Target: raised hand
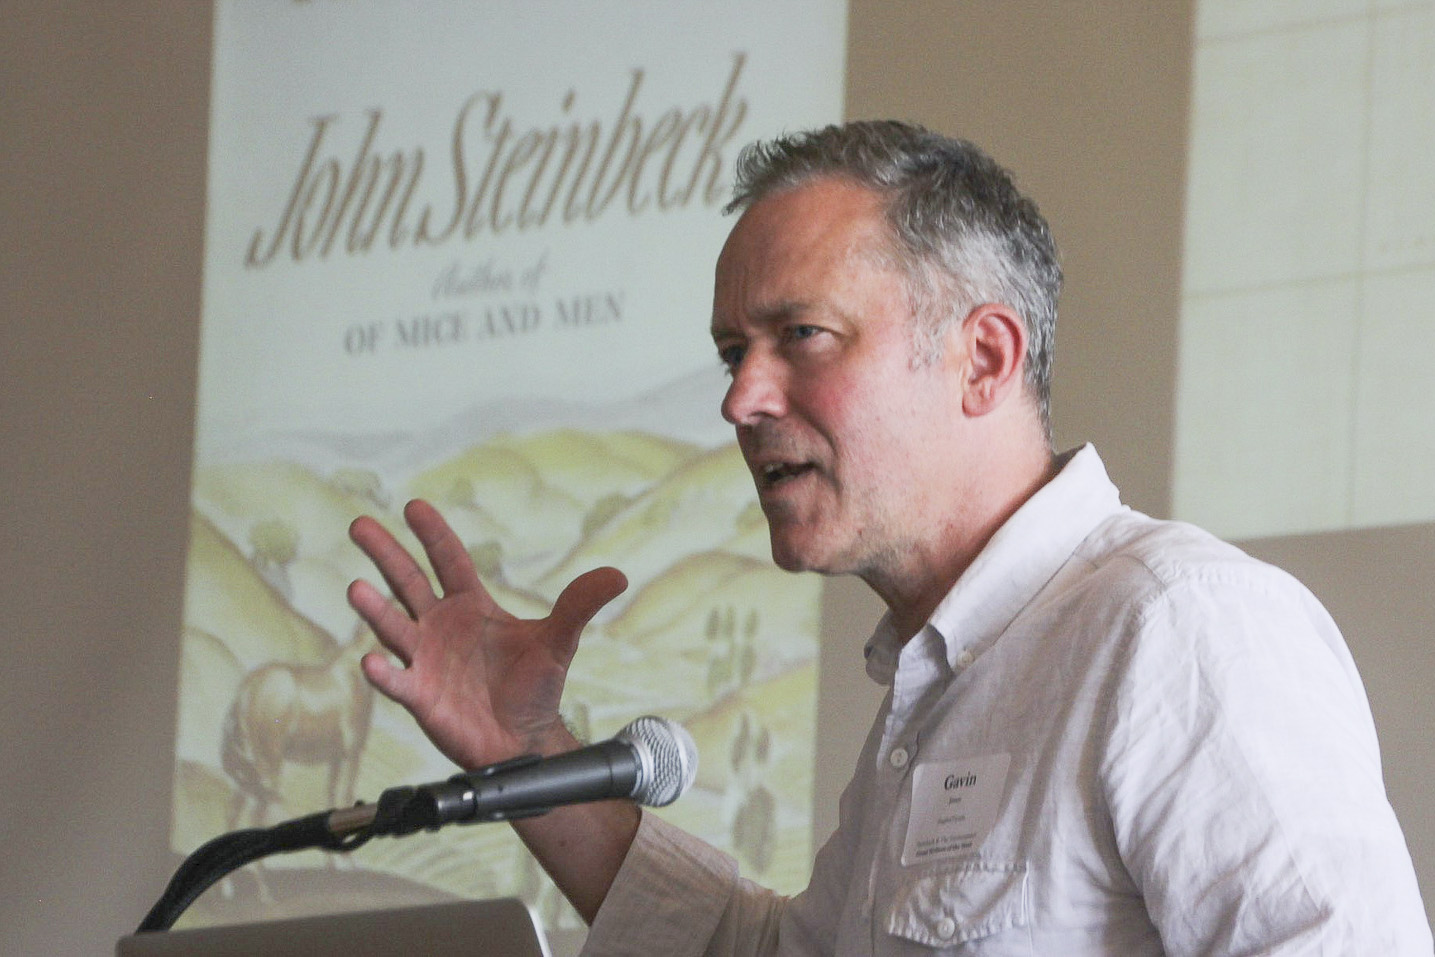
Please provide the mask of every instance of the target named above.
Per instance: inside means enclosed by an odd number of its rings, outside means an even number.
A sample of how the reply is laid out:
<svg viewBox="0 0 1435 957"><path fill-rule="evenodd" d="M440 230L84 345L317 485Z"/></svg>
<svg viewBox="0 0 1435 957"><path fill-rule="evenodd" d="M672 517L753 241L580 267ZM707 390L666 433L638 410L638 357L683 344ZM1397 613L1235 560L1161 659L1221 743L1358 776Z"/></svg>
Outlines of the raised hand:
<svg viewBox="0 0 1435 957"><path fill-rule="evenodd" d="M351 538L374 563L395 597L391 601L365 580L355 581L348 590L348 601L402 665L396 665L379 653L367 654L361 663L368 680L382 693L405 707L443 754L468 769L527 752L550 753L573 745L557 714L568 667L583 629L598 611L626 588L626 578L615 568L600 568L581 575L563 590L548 618L520 620L497 605L480 581L468 552L442 516L428 502L412 501L403 512L435 572L442 594L437 595L419 563L381 524L369 517L358 518L350 528Z"/></svg>

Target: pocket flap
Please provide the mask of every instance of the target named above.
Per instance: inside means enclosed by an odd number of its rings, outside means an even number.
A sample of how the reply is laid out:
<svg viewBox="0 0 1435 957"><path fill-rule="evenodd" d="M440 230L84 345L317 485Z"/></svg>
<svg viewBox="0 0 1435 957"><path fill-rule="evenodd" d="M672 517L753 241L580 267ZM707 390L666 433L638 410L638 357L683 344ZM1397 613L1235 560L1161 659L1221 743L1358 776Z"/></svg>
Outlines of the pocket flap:
<svg viewBox="0 0 1435 957"><path fill-rule="evenodd" d="M898 892L888 923L888 932L895 936L930 946L939 947L986 937L1010 928L1027 926L1029 921L1027 891L1027 867L1025 863L967 861L939 873L928 873L905 884Z"/></svg>

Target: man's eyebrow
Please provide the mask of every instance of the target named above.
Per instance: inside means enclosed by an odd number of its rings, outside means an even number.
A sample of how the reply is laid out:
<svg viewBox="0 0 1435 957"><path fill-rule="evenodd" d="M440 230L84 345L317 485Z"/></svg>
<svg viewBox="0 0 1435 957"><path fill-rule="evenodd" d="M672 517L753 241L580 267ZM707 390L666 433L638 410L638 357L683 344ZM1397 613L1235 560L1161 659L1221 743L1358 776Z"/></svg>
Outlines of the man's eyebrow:
<svg viewBox="0 0 1435 957"><path fill-rule="evenodd" d="M784 300L759 309L748 319L751 324L759 326L770 326L793 318L809 311L811 307L809 303L795 300ZM710 321L710 332L713 338L741 335L736 326L725 321L715 314Z"/></svg>

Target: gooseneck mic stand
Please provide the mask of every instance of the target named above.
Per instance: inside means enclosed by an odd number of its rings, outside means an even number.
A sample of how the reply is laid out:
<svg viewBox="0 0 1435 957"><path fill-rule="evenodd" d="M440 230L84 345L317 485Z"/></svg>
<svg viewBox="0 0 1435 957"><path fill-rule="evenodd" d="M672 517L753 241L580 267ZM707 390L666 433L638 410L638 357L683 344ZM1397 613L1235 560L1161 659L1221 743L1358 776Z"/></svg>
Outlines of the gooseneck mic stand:
<svg viewBox="0 0 1435 957"><path fill-rule="evenodd" d="M235 869L269 855L317 848L346 854L378 835L401 836L444 823L433 819L433 801L414 787L396 787L383 792L378 802L313 814L270 827L233 831L211 840L190 854L174 874L165 890L139 926L138 933L169 930L184 910L208 888ZM536 756L514 760L537 760Z"/></svg>
<svg viewBox="0 0 1435 957"><path fill-rule="evenodd" d="M270 827L230 832L206 843L185 859L137 932L167 931L183 911L206 889L237 868L271 854L316 848L347 854L377 835L403 836L449 824L501 821L542 814L557 806L598 800L629 799L648 806L666 806L694 783L698 754L691 736L680 725L659 717L643 716L630 723L612 739L551 757L524 755L426 785L397 787L384 791L377 802L310 815Z"/></svg>
<svg viewBox="0 0 1435 957"><path fill-rule="evenodd" d="M615 781L611 767L587 770L583 793L543 795L550 799L538 804L520 790L517 801L503 801L504 796L514 791L513 778L533 769L555 763L532 754L520 756L430 785L393 787L383 792L376 803L320 812L265 828L245 829L224 834L199 847L179 867L167 887L138 928L137 933L169 930L186 908L208 888L235 869L269 855L315 848L348 854L377 836L405 836L423 830L436 830L446 824L506 820L543 814L558 804L616 796L627 793L613 787L631 787L631 782ZM494 794L499 800L493 807L475 807L475 794ZM575 754L590 752L612 744L607 742Z"/></svg>

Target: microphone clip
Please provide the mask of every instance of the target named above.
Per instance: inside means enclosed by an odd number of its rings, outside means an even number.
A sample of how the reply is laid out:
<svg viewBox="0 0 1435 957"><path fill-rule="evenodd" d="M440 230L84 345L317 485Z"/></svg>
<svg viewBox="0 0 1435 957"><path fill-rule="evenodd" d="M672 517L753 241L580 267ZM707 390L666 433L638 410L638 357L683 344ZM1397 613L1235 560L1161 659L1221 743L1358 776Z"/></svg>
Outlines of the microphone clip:
<svg viewBox="0 0 1435 957"><path fill-rule="evenodd" d="M420 828L435 830L449 823L471 824L496 822L540 815L548 812L552 807L518 807L491 809L483 812L478 809L478 792L488 783L504 774L539 764L543 759L539 754L525 754L453 776L446 781L419 787L405 811L406 826L412 828L402 833L409 833Z"/></svg>

